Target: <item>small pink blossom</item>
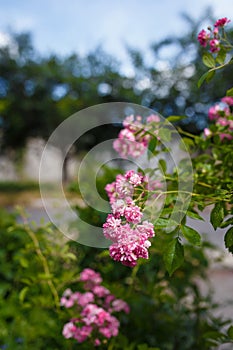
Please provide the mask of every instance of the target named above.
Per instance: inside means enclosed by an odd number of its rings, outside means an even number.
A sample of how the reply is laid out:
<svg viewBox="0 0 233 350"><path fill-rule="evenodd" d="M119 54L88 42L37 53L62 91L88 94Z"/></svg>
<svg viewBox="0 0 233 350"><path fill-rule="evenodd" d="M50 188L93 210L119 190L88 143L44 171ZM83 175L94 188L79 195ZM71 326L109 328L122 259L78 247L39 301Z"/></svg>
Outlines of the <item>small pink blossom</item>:
<svg viewBox="0 0 233 350"><path fill-rule="evenodd" d="M143 215L139 207L137 206L127 206L124 211L124 215L127 221L132 223L137 224L141 221Z"/></svg>
<svg viewBox="0 0 233 350"><path fill-rule="evenodd" d="M214 27L223 27L228 23L231 21L226 17L223 18L219 19L215 22Z"/></svg>
<svg viewBox="0 0 233 350"><path fill-rule="evenodd" d="M219 30L216 26L213 31L214 37L215 38L217 38L219 33Z"/></svg>
<svg viewBox="0 0 233 350"><path fill-rule="evenodd" d="M220 41L217 39L212 39L212 41L211 39L209 43L210 45L210 50L212 53L216 53L216 52L220 51Z"/></svg>
<svg viewBox="0 0 233 350"><path fill-rule="evenodd" d="M222 117L218 118L218 119L216 123L218 125L223 126L227 126L228 124L228 120L225 118Z"/></svg>
<svg viewBox="0 0 233 350"><path fill-rule="evenodd" d="M120 261L123 265L127 266L132 267L136 266L138 258L141 258L148 259L148 252L146 248L146 247L140 245L139 243L135 242L128 242L124 243L114 243L114 244L110 246L109 251L110 249L110 256L116 261Z"/></svg>
<svg viewBox="0 0 233 350"><path fill-rule="evenodd" d="M215 105L215 106L210 107L208 112L208 116L210 120L214 120L220 117L221 115L221 109L219 105Z"/></svg>
<svg viewBox="0 0 233 350"><path fill-rule="evenodd" d="M143 126L141 122L142 120L141 116L136 116L136 118L135 119L133 115L129 115L131 116L126 117L123 123L124 128L125 128L134 133L139 131Z"/></svg>
<svg viewBox="0 0 233 350"><path fill-rule="evenodd" d="M124 311L125 313L129 313L130 311L130 309L127 303L124 301L120 299L115 299L112 304L112 307L113 311L120 312L120 311Z"/></svg>
<svg viewBox="0 0 233 350"><path fill-rule="evenodd" d="M95 287L94 285L92 292L97 296L101 298L105 297L110 294L110 291L106 288L104 286L96 285Z"/></svg>
<svg viewBox="0 0 233 350"><path fill-rule="evenodd" d="M203 130L204 134L204 135L206 138L212 135L212 133L209 128L204 128L204 132Z"/></svg>
<svg viewBox="0 0 233 350"><path fill-rule="evenodd" d="M62 333L64 337L68 339L73 337L74 336L77 329L77 328L73 322L69 322L64 325Z"/></svg>
<svg viewBox="0 0 233 350"><path fill-rule="evenodd" d="M101 344L101 342L97 337L94 341L94 346L100 346Z"/></svg>
<svg viewBox="0 0 233 350"><path fill-rule="evenodd" d="M144 142L132 141L124 139L119 139L119 138L113 141L113 148L119 153L122 158L126 158L129 156L136 158L142 155L146 150L146 144L145 146Z"/></svg>
<svg viewBox="0 0 233 350"><path fill-rule="evenodd" d="M199 33L197 38L201 46L206 47L208 42L210 38L210 34L208 33L203 29L199 32Z"/></svg>
<svg viewBox="0 0 233 350"><path fill-rule="evenodd" d="M84 325L84 326L79 328L78 326L74 335L74 339L75 339L80 343L84 342L88 337L91 333L93 328L90 326Z"/></svg>
<svg viewBox="0 0 233 350"><path fill-rule="evenodd" d="M90 303L94 302L94 297L93 293L89 292L88 292L81 294L81 292L77 301L80 306L84 307Z"/></svg>
<svg viewBox="0 0 233 350"><path fill-rule="evenodd" d="M119 199L114 202L113 202L111 206L112 210L113 213L116 218L120 218L119 217L124 215L124 213L126 205L125 201L123 199Z"/></svg>
<svg viewBox="0 0 233 350"><path fill-rule="evenodd" d="M131 133L131 131L127 129L122 129L124 130L121 130L118 137L120 138L118 139L125 139L131 141L135 141L135 137L133 133L132 131Z"/></svg>
<svg viewBox="0 0 233 350"><path fill-rule="evenodd" d="M233 97L229 96L226 96L222 98L221 101L229 105L229 106L233 106Z"/></svg>
<svg viewBox="0 0 233 350"><path fill-rule="evenodd" d="M155 233L154 230L154 225L151 223L147 221L143 221L142 224L138 225L137 227L137 231L141 234L145 234L147 238L152 237L154 237Z"/></svg>
<svg viewBox="0 0 233 350"><path fill-rule="evenodd" d="M135 173L134 169L126 172L125 177L129 182L131 184L135 187L136 186L140 185L142 183L143 177L141 174Z"/></svg>
<svg viewBox="0 0 233 350"><path fill-rule="evenodd" d="M221 141L225 140L223 139L232 140L233 139L233 135L225 133L220 133L219 136Z"/></svg>
<svg viewBox="0 0 233 350"><path fill-rule="evenodd" d="M85 286L88 290L89 286L90 288L94 285L96 285L101 284L102 280L100 274L89 268L85 268L80 274L80 281L85 282L86 282Z"/></svg>
<svg viewBox="0 0 233 350"><path fill-rule="evenodd" d="M149 116L148 116L146 120L147 120L147 124L148 123L156 122L156 123L160 122L160 117L158 115L152 114Z"/></svg>
<svg viewBox="0 0 233 350"><path fill-rule="evenodd" d="M123 311L128 314L129 310L129 305L120 299L118 299L106 288L100 284L102 280L100 274L90 268L86 268L81 272L79 281L83 283L85 289L88 282L90 285L91 291L82 293L78 291L74 292L70 289L65 290L61 299L61 305L67 305L67 302L72 302L72 306L75 306L75 312L78 313L78 317L69 319L71 320L64 325L62 333L65 338L70 338L75 339L79 344L89 340L91 347L101 345L101 338L105 344L106 340L110 338L118 335L119 328L120 324L116 317L112 316L112 312L118 312ZM126 238L126 231L123 236ZM93 281L89 280L93 277ZM124 225L126 230L127 225Z"/></svg>

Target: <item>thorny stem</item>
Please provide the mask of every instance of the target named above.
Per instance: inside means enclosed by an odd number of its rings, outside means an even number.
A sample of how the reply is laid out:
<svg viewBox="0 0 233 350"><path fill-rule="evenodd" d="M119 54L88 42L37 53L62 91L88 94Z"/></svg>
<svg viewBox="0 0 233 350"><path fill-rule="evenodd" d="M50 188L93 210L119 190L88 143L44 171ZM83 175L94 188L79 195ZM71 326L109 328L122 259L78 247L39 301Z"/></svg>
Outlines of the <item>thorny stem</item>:
<svg viewBox="0 0 233 350"><path fill-rule="evenodd" d="M25 229L25 230L31 239L34 245L35 249L36 252L43 266L44 272L46 276L50 276L51 275L47 261L41 250L39 242L35 234L31 229L29 225L26 217L25 214L22 209L20 209L20 213L22 217ZM57 309L60 309L59 295L51 278L47 280L47 283L50 289L54 299L54 303Z"/></svg>

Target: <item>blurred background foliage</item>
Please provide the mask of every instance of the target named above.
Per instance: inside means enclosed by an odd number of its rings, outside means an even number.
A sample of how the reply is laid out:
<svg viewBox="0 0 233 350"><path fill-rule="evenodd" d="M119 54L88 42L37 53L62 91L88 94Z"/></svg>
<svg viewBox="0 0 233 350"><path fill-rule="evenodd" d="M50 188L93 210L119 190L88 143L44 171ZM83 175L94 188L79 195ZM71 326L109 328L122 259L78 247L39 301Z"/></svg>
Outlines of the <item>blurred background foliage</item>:
<svg viewBox="0 0 233 350"><path fill-rule="evenodd" d="M153 44L147 52L141 52L128 46L127 51L132 63L134 74L127 76L122 73L120 62L106 52L99 46L85 56L76 53L63 57L53 54L41 56L33 45L31 33L9 33L10 39L7 44L0 47L0 108L1 152L23 148L29 137L41 137L46 140L52 132L63 120L79 110L98 104L107 102L124 101L135 103L151 108L165 116L172 115L186 115L186 119L182 121L182 127L192 133L199 134L207 124L207 111L212 102L224 95L227 88L231 86L232 78L232 71L227 69L215 78L213 82L203 86L201 90L197 88L197 79L205 72L205 68L200 59L202 50L196 39L198 31L207 17L211 22L211 11L209 8L198 21L194 21L188 14L183 15L183 19L186 23L186 30L181 37L171 36ZM90 130L91 138L84 137L79 143L79 148L89 149L103 137L103 129ZM115 137L119 129L115 124L107 130L108 136ZM145 58L149 51L151 58L150 65ZM232 29L228 35L232 36Z"/></svg>

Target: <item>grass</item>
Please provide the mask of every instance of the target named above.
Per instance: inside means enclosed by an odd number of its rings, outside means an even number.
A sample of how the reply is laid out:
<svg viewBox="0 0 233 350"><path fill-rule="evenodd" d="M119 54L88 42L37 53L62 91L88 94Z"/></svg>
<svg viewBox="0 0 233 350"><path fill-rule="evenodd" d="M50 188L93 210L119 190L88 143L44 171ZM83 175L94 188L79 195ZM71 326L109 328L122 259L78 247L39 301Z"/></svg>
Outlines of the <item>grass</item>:
<svg viewBox="0 0 233 350"><path fill-rule="evenodd" d="M37 182L29 181L0 181L0 193L17 193L27 191L39 191L39 185Z"/></svg>
<svg viewBox="0 0 233 350"><path fill-rule="evenodd" d="M29 206L37 201L41 199L39 183L34 181L27 181L0 181L0 206L5 207L20 205L23 206ZM79 194L70 192L67 188L66 193L66 197L74 200L79 198ZM53 193L54 185L49 183L45 185L47 190L51 192L51 197L53 197Z"/></svg>

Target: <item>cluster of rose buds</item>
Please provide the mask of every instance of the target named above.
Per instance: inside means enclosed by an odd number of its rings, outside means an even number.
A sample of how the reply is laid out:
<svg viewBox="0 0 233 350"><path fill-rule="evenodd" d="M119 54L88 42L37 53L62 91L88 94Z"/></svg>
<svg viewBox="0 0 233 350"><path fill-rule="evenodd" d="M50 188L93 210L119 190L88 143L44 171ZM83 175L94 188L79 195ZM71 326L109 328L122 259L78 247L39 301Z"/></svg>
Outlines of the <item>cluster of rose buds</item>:
<svg viewBox="0 0 233 350"><path fill-rule="evenodd" d="M221 102L213 106L209 109L208 116L210 120L215 122L215 126L217 126L217 130L213 131L208 128L204 128L204 133L205 137L214 136L212 135L218 134L221 140L232 140L233 138L233 116L231 108L233 107L233 97L228 96L221 98Z"/></svg>
<svg viewBox="0 0 233 350"><path fill-rule="evenodd" d="M215 53L217 53L221 48L221 42L222 38L219 29L223 28L226 24L230 22L230 20L225 17L216 21L214 25L214 28L208 27L208 33L207 31L203 29L199 32L198 36L198 40L201 46L206 47L209 45L210 52Z"/></svg>
<svg viewBox="0 0 233 350"><path fill-rule="evenodd" d="M60 301L61 306L68 308L74 308L75 314L77 317L72 318L69 322L64 325L62 334L66 338L70 338L74 339L79 343L89 340L93 346L99 346L103 342L110 338L118 335L119 328L120 324L117 318L112 314L122 311L129 314L129 306L125 301L116 298L108 289L101 285L102 279L100 274L89 268L85 268L80 275L80 280L83 284L84 293L74 292L70 289L65 290Z"/></svg>
<svg viewBox="0 0 233 350"><path fill-rule="evenodd" d="M106 238L111 240L114 243L109 247L110 255L115 261L119 261L124 265L132 267L136 266L138 258L148 259L148 249L151 244L148 238L154 237L154 228L153 224L147 221L142 221L143 215L140 207L135 203L136 201L134 197L136 189L140 188L142 189L141 196L143 196L143 190L147 185L146 178L133 170L129 170L123 175L117 175L115 182L108 184L105 188L109 198L112 211L108 216L103 226L103 231Z"/></svg>
<svg viewBox="0 0 233 350"><path fill-rule="evenodd" d="M148 116L146 120L146 124L143 124L141 116L135 116L131 115L126 117L123 123L124 128L120 132L117 139L114 141L113 146L116 151L124 158L128 156L132 156L132 157L136 158L140 156L145 152L152 137L150 131L149 124L154 123L159 123L161 118L157 115L152 115Z"/></svg>

